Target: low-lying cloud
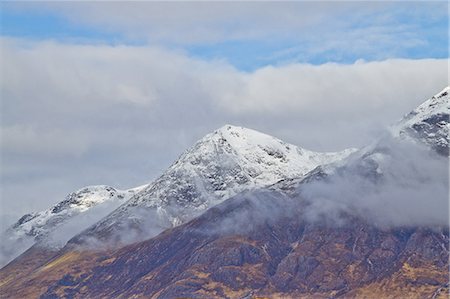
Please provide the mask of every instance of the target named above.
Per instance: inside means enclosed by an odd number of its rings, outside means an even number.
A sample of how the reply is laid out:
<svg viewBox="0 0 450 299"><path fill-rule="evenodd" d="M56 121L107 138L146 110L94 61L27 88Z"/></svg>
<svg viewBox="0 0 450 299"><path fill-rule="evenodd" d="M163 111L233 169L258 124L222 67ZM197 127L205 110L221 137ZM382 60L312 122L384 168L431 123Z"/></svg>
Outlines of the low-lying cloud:
<svg viewBox="0 0 450 299"><path fill-rule="evenodd" d="M261 226L288 222L335 227L351 225L356 220L382 229L426 227L431 228L448 227L450 212L448 198L449 190L448 157L440 155L426 147L411 140L402 140L386 136L381 141L350 156L343 164L327 167L326 175L318 175L318 169L314 170L311 175L302 181L292 182L282 182L269 189L255 190L242 193L211 209L198 219L206 219L198 232L209 234L245 234L257 232ZM281 192L279 186L289 187L287 193Z"/></svg>
<svg viewBox="0 0 450 299"><path fill-rule="evenodd" d="M26 235L19 235L5 231L1 231L0 235L2 239L2 243L0 246L0 268L21 254L31 246L35 244L38 246L56 250L63 247L72 237L80 233L119 207L121 201L106 201L70 218L64 222L56 225L52 228L47 227L50 231L45 235L41 235L37 238Z"/></svg>
<svg viewBox="0 0 450 299"><path fill-rule="evenodd" d="M352 215L362 218L375 225L384 227L399 226L447 226L449 219L449 207L448 196L449 192L448 157L439 155L416 143L406 140L401 141L389 138L385 138L373 148L368 148L360 154L353 156L346 166L338 169L324 180L318 180L302 185L299 189L300 197L305 198L309 203L305 211L306 218L314 222L328 218L338 222L345 222L345 215Z"/></svg>

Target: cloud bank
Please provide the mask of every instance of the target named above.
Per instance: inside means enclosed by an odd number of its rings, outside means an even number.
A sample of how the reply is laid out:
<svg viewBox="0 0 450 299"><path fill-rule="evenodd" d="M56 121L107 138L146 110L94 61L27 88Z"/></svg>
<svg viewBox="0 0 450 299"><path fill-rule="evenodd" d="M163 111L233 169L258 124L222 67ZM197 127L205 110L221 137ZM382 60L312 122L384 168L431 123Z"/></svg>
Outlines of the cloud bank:
<svg viewBox="0 0 450 299"><path fill-rule="evenodd" d="M32 42L18 39L1 38L2 78L0 87L2 100L1 139L2 167L2 213L20 215L31 210L39 210L61 200L69 192L85 185L104 184L125 188L145 183L157 176L184 150L205 134L227 123L245 126L271 134L294 144L313 150L338 150L348 147L359 147L367 143L385 126L393 122L447 84L447 59L426 59L418 60L396 59L373 62L358 62L350 65L328 63L323 65L295 64L265 67L252 72L240 71L223 61L206 61L191 57L182 51L150 46L81 45L52 41Z"/></svg>
<svg viewBox="0 0 450 299"><path fill-rule="evenodd" d="M429 148L409 140L403 140L386 136L377 143L360 150L338 165L328 167L326 176L316 176L317 170L312 172L312 176L300 182L282 182L270 188L243 192L209 210L200 217L199 233L210 235L220 235L253 234L262 228L273 225L277 226L281 223L302 223L306 225L329 226L333 227L352 226L355 222L363 222L382 229L417 228L448 229L450 212L448 198L449 190L448 157L437 154ZM281 184L289 192L285 193L278 188Z"/></svg>
<svg viewBox="0 0 450 299"><path fill-rule="evenodd" d="M388 138L384 138L374 147L370 147L351 157L346 165L338 169L324 180L319 180L304 184L299 189L300 197L308 200L308 205L305 209L306 218L313 222L330 221L334 224L348 224L348 215L359 217L372 224L382 227L449 227L449 176L448 171L449 157L440 155L421 145L411 141Z"/></svg>

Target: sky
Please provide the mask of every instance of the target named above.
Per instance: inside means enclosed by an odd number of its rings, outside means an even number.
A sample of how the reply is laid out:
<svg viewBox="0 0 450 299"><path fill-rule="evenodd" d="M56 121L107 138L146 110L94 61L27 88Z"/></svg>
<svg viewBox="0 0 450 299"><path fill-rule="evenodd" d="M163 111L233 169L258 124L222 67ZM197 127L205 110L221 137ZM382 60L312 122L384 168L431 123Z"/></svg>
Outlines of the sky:
<svg viewBox="0 0 450 299"><path fill-rule="evenodd" d="M172 2L15 2L1 2L0 70L1 112L1 198L0 215L4 226L25 213L44 209L64 199L65 195L87 185L105 184L124 189L147 183L157 177L185 150L206 134L228 123L258 130L305 148L318 151L335 151L369 144L388 127L419 104L448 85L449 32L447 2Z"/></svg>

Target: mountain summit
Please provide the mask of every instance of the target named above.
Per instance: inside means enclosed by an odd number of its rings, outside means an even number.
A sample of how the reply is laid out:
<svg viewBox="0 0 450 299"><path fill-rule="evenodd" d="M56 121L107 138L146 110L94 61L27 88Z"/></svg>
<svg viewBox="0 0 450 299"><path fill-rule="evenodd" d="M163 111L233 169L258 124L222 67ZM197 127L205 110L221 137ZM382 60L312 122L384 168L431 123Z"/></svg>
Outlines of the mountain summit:
<svg viewBox="0 0 450 299"><path fill-rule="evenodd" d="M87 228L75 241L86 240L86 237L110 241L131 242L146 237L152 236L167 228L179 225L197 216L210 207L242 191L266 186L287 178L300 177L318 166L346 158L353 150L347 150L336 153L316 153L284 142L274 137L246 128L230 125L226 125L200 139L194 146L181 155L179 159L160 177L150 184L123 191L104 185L86 187L71 193L62 201L46 210L26 214L2 234L1 257L0 265L4 264L34 244L57 248Z"/></svg>
<svg viewBox="0 0 450 299"><path fill-rule="evenodd" d="M160 177L112 213L75 239L78 242L87 238L114 240L124 242L135 241L134 236L130 231L148 237L156 234L167 228L179 225L199 215L207 209L240 192L252 189L265 187L283 179L301 177L318 166L334 162L345 158L352 153L353 149L335 153L319 153L311 151L289 144L269 135L261 133L251 129L230 125L226 125L197 141L194 146L181 155L179 159ZM128 233L122 235L123 230Z"/></svg>
<svg viewBox="0 0 450 299"><path fill-rule="evenodd" d="M439 153L446 156L449 156L449 133L450 129L449 118L450 109L449 102L449 97L450 87L446 87L440 92L420 105L415 109L404 117L394 128L394 133L404 137L411 137L420 141L432 147Z"/></svg>

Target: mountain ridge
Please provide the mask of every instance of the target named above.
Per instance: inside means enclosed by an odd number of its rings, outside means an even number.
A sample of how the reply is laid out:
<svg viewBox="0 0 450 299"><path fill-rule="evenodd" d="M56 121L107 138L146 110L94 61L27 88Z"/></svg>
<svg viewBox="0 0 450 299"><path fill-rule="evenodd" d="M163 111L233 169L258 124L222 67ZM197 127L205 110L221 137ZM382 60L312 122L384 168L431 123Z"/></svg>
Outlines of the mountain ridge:
<svg viewBox="0 0 450 299"><path fill-rule="evenodd" d="M449 143L448 138L450 130L449 117L450 110L449 101L450 86L447 86L441 91L421 104L400 120L392 129L394 136L399 136L403 138L410 138L432 146L437 152L445 156L449 156Z"/></svg>
<svg viewBox="0 0 450 299"><path fill-rule="evenodd" d="M116 210L80 235L75 237L73 241L79 243L92 238L116 242L130 241L121 239L121 230L128 231L127 238L130 230L145 237L153 236L165 229L179 225L197 216L202 212L228 198L240 192L254 188L264 187L286 178L302 176L319 165L331 163L346 158L356 149L350 149L335 153L316 153L284 142L272 136L249 129L230 125L226 125L202 138L180 156L168 169L163 175ZM140 227L147 227L147 231L143 231Z"/></svg>
<svg viewBox="0 0 450 299"><path fill-rule="evenodd" d="M100 207L106 211L112 210L120 204L126 201L144 187L142 186L125 190L119 190L107 185L95 185L82 188L74 192L69 193L64 200L56 204L45 210L26 214L4 231L1 236L3 241L0 247L2 260L0 265L3 265L15 256L34 244L42 242L56 246L52 239L54 232L58 229L65 226L74 218L78 217L92 209L99 209ZM77 224L80 232L89 225L87 223L83 228L83 222Z"/></svg>
<svg viewBox="0 0 450 299"><path fill-rule="evenodd" d="M110 201L119 202L124 205L109 209L110 216L106 215L106 224L101 229L107 231L105 241L114 243L117 235L111 235L110 231L122 226L126 230L131 226L135 227L136 234L127 234L127 239L121 239L120 242L130 243L143 238L141 226L147 226L145 237L155 235L167 228L178 225L196 216L206 209L235 194L248 189L266 186L288 177L301 176L318 165L329 163L342 159L351 154L355 149L350 149L334 153L317 153L286 143L275 137L247 128L230 125L225 125L200 139L177 159L160 178L149 184L123 191L106 185L88 186L69 194L65 200L46 210L25 215L3 233L3 239L8 240L0 247L4 260L1 265L38 241L41 247L50 242L52 247L57 246L49 240L48 235L57 227L62 226L72 218L100 204ZM164 210L164 205L171 206L170 198L178 197L175 205ZM100 218L94 228L95 230L102 223ZM151 222L142 223L145 218L152 218ZM13 246L22 250L10 250ZM120 215L123 210L127 215ZM91 238L92 233L88 233L88 238ZM184 198L184 202L178 203ZM223 172L226 168L228 173Z"/></svg>
<svg viewBox="0 0 450 299"><path fill-rule="evenodd" d="M319 165L303 175L283 178L272 184L256 189L242 190L182 224L167 229L153 237L117 248L94 248L79 246L75 238L60 251L52 253L35 247L0 270L0 292L22 296L33 294L46 298L74 297L161 298L254 298L262 296L286 298L357 298L366 297L389 298L446 298L448 294L449 242L448 223L417 222L427 211L442 212L448 221L448 156L432 143L440 139L422 138L448 124L448 110L433 112L432 107L425 105L425 117L408 124L404 133L381 139L335 164ZM261 149L272 160L284 159L276 151L271 155ZM194 160L193 167L205 162L187 158L189 163ZM427 121L436 115L442 115L439 121ZM142 191L131 200L149 195ZM440 93L442 101L448 101L448 94ZM405 216L403 221L389 222ZM435 187L447 187L439 190Z"/></svg>

